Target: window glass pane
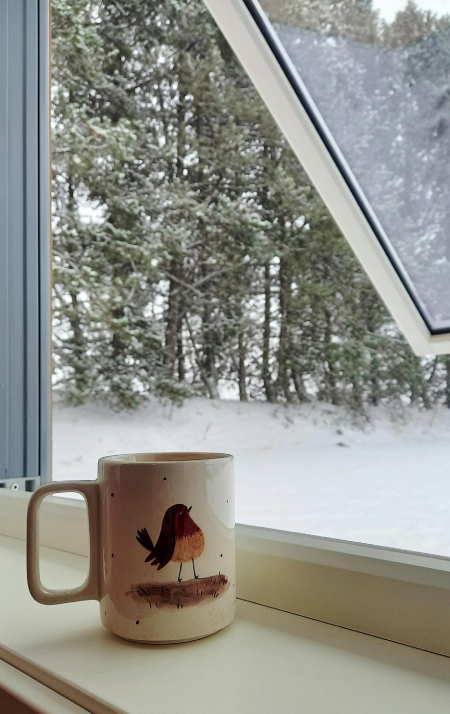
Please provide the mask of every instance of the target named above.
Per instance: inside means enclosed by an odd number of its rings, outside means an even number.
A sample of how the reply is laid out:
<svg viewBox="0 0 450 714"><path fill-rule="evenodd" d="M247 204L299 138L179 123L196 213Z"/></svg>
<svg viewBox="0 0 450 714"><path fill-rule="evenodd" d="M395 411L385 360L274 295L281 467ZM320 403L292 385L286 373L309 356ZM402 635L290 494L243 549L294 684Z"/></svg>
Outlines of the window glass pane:
<svg viewBox="0 0 450 714"><path fill-rule="evenodd" d="M450 215L448 197L450 174L450 113L449 90L450 50L450 16L441 14L449 8L438 0L415 3L392 3L385 0L321 0L260 0L274 29L375 213L394 251L394 257L432 330L448 330L450 323Z"/></svg>
<svg viewBox="0 0 450 714"><path fill-rule="evenodd" d="M236 456L238 522L436 553L448 553L449 500L446 472L450 418L450 359L420 359L412 354L310 182L200 0L178 4L169 0L53 0L54 342L53 478L58 479L96 478L96 459L110 453L163 450L227 451Z"/></svg>

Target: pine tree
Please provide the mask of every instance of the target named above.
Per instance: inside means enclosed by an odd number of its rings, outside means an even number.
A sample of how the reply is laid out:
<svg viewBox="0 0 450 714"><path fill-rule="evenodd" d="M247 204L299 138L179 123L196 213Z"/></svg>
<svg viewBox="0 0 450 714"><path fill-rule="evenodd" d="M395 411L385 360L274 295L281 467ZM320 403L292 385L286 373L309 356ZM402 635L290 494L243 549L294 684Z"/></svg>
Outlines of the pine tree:
<svg viewBox="0 0 450 714"><path fill-rule="evenodd" d="M412 354L298 162L200 0L73 0L53 0L54 288L56 388L70 404L99 399L118 409L135 407L151 395L178 401L196 393L218 398L226 384L239 398L286 402L319 399L363 412L367 404L407 400L428 406L437 401L448 402L448 366L443 360L420 360ZM345 41L374 43L388 48L405 47L415 36L406 15L430 38L440 37L446 27L411 7L387 29L369 4L348 0L330 5L324 2L283 4L287 14L279 17L280 5L264 1L277 20L318 32L328 16L328 35L339 30ZM389 109L380 98L368 105L362 76L353 83L353 93L370 113L362 116L364 141L358 144L346 126L342 141L352 141L356 157L371 134L373 115L386 124L385 141L391 141ZM388 189L394 177L385 169L375 176L373 191ZM446 96L442 78L430 70L429 78L438 99ZM346 117L347 108L330 87L334 110ZM415 70L424 73L424 57L414 44ZM397 161L411 160L398 150ZM373 153L381 150L374 140Z"/></svg>

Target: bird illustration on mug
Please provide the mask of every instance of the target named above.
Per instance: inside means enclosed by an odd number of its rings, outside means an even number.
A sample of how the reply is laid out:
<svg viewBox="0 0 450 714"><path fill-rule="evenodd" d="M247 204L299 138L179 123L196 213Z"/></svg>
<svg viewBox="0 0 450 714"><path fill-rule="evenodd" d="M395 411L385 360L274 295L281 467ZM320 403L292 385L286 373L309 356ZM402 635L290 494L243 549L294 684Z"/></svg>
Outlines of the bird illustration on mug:
<svg viewBox="0 0 450 714"><path fill-rule="evenodd" d="M192 506L188 507L183 504L175 504L167 509L163 518L159 537L154 545L146 528L137 531L136 540L150 553L144 560L152 565L157 566L157 570L161 570L170 562L180 563L178 582L182 581L181 575L183 563L192 562L193 571L195 580L200 577L196 574L194 561L201 555L204 549L205 541L203 532L190 516Z"/></svg>

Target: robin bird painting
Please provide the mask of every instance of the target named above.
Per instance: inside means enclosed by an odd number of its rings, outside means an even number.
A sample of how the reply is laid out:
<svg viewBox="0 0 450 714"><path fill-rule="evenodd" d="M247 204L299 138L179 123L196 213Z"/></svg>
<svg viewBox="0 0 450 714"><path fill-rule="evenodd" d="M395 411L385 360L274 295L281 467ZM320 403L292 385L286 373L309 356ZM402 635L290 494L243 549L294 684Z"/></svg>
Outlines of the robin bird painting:
<svg viewBox="0 0 450 714"><path fill-rule="evenodd" d="M191 560L195 579L199 577L196 573L194 562L204 551L205 540L203 532L190 516L192 506L188 508L182 504L175 504L167 509L163 518L160 534L154 545L146 528L137 531L136 539L150 554L145 558L145 562L151 561L151 565L157 566L157 570L164 568L170 561L180 563L178 581L182 582L181 573L183 564Z"/></svg>

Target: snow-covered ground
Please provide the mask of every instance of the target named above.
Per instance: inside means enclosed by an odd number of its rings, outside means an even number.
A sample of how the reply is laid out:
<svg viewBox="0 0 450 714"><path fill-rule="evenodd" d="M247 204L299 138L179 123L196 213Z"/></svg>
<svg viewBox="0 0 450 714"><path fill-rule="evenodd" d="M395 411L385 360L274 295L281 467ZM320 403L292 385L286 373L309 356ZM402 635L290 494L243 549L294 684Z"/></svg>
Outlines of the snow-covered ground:
<svg viewBox="0 0 450 714"><path fill-rule="evenodd" d="M356 419L341 409L316 405L285 407L259 403L194 399L177 409L152 402L136 412L116 414L97 406L66 408L55 405L53 423L53 477L57 480L96 478L96 460L103 455L139 451L222 451L234 454L236 471L236 516L238 522L450 556L450 410L440 408L426 412L408 408L394 415L382 409L373 409L369 423Z"/></svg>

